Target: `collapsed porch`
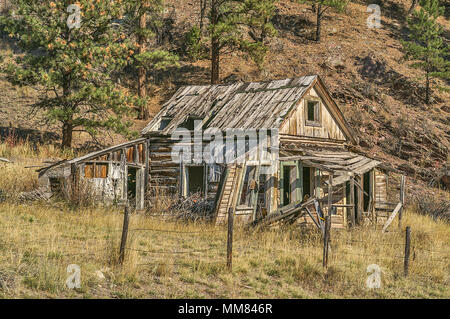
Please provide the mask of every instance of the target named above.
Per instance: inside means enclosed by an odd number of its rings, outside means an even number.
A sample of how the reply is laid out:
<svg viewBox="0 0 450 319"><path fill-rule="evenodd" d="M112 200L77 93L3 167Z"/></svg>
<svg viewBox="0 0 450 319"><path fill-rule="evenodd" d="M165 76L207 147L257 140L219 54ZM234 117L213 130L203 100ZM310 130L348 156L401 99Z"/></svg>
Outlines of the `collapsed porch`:
<svg viewBox="0 0 450 319"><path fill-rule="evenodd" d="M261 166L257 161L247 161L240 165L236 164L228 165L225 173L219 185L219 190L216 197L215 214L217 223L226 222L228 211L234 211L237 220L247 223L265 219L301 206L302 214L297 214L296 222L306 224L317 224L318 220L328 214L332 215L332 227L343 228L348 226L361 225L367 222L378 222L380 210L392 209L387 201L387 172L380 161L368 158L342 149L318 150L298 147L294 149L281 148L276 172L272 175L260 174ZM309 208L303 207L303 203L310 203Z"/></svg>

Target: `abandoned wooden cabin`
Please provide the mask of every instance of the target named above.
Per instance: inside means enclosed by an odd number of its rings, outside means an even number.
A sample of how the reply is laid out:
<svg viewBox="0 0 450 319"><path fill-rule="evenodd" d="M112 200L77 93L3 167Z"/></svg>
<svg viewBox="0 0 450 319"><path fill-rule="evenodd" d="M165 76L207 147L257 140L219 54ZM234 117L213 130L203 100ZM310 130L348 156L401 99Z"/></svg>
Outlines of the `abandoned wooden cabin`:
<svg viewBox="0 0 450 319"><path fill-rule="evenodd" d="M342 228L376 218L378 210L387 209L387 169L380 161L350 151L358 139L318 75L276 81L217 85L188 86L180 88L143 130L141 139L94 153L44 169L40 173L41 182L50 188L62 173L54 171L63 169L66 180L73 180L74 171L81 177L95 183L98 189L107 199L118 198L122 201L132 198L136 200L136 208L141 209L150 204L155 196L176 196L185 197L199 192L205 199L214 201L214 220L218 223L225 221L229 211L234 212L237 219L243 222L250 222L277 214L315 199L314 207L305 207L297 222L316 223L318 210L325 215L333 205L332 227ZM205 148L218 138L234 130L258 132L270 130L264 137L265 150L272 148L267 161L259 151L262 139L254 146L250 141L253 137L246 137L244 155L232 161L206 161L203 155L211 150ZM226 158L230 149L220 147L213 150ZM239 146L237 140L233 140L231 153L235 154ZM190 151L195 156L194 160L184 157Z"/></svg>
<svg viewBox="0 0 450 319"><path fill-rule="evenodd" d="M39 170L39 185L48 191L53 193L63 191L68 191L69 187L75 187L75 185L84 185L84 191L88 192L95 197L107 203L113 203L122 204L130 200L132 201L136 209L144 209L144 200L148 171L148 147L146 138L141 138L136 140L118 145L67 161L62 161Z"/></svg>

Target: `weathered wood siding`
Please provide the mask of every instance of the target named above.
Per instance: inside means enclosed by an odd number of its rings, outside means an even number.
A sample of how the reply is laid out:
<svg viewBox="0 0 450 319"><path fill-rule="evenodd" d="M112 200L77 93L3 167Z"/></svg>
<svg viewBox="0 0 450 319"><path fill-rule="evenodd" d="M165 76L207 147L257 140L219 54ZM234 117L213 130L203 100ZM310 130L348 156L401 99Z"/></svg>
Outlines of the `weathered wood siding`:
<svg viewBox="0 0 450 319"><path fill-rule="evenodd" d="M306 95L298 102L293 110L289 114L281 126L280 133L285 134L309 137L322 138L345 141L346 139L344 134L330 113L324 101L312 87L307 95ZM306 104L309 99L318 100L320 101L320 126L316 126L306 125L305 116L305 110Z"/></svg>
<svg viewBox="0 0 450 319"><path fill-rule="evenodd" d="M387 200L387 174L377 169L374 170L375 178L375 198L376 208L386 208L385 202L386 204Z"/></svg>

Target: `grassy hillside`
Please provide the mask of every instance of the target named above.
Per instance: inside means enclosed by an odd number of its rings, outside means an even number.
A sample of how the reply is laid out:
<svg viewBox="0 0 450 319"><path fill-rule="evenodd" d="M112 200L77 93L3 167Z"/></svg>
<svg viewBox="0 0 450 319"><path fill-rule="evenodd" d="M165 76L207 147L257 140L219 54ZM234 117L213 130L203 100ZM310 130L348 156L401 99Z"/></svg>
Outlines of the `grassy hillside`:
<svg viewBox="0 0 450 319"><path fill-rule="evenodd" d="M420 179L436 186L448 156L450 131L448 123L450 119L448 103L450 94L435 90L432 96L433 104L429 106L424 105L424 86L421 72L410 68L402 58L400 39L405 37L405 16L410 4L405 0L380 1L382 29L368 29L366 21L368 15L366 6L374 1L352 1L344 13L327 12L323 25L323 36L320 44L312 40L315 26L315 15L309 6L288 0L281 0L277 5L278 10L273 22L279 35L269 41L269 53L261 70L246 57L236 52L230 52L221 58L221 82L277 79L317 73L324 79L327 86L360 137L359 147L369 154L382 158L411 177ZM43 125L40 113L29 114L29 106L36 97L33 89L13 87L0 77L0 127L17 127L29 135L40 136L46 131L58 135L47 135L47 139L56 141L60 130L53 124ZM149 86L151 114L155 114L159 108L182 84L207 84L209 80L209 61L203 60L192 62L181 54L181 66L164 72L154 72ZM198 23L199 7L196 1L177 1L167 0L167 17L174 20L171 28L167 29L163 41L166 47L173 49L183 47L184 36L190 27ZM0 42L0 54L7 59L19 51L4 37ZM100 136L101 143L110 144L122 141L121 136ZM84 144L89 138L82 133L75 133L77 145ZM443 18L439 22L444 26L446 37L450 32L450 22ZM135 130L141 129L146 122L135 121ZM443 84L438 81L434 87Z"/></svg>

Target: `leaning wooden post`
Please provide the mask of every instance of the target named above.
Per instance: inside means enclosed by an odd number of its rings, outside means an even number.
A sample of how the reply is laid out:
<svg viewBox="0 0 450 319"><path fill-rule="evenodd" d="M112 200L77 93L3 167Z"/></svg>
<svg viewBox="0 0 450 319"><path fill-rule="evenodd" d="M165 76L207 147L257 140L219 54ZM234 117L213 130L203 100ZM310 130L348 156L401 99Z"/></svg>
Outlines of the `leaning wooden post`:
<svg viewBox="0 0 450 319"><path fill-rule="evenodd" d="M331 216L332 212L332 200L333 192L332 188L333 178L333 172L329 172L328 190L328 215Z"/></svg>
<svg viewBox="0 0 450 319"><path fill-rule="evenodd" d="M124 216L123 227L121 240L119 258L119 264L123 264L125 253L126 244L128 232L129 220L129 209L128 202L125 207Z"/></svg>
<svg viewBox="0 0 450 319"><path fill-rule="evenodd" d="M404 273L405 277L408 275L409 269L410 249L411 239L411 230L410 226L407 226L406 228L405 243L405 247L404 266Z"/></svg>
<svg viewBox="0 0 450 319"><path fill-rule="evenodd" d="M403 209L404 211L405 193L405 176L403 175L401 176L400 193L400 201L402 205L400 209L399 214L398 227L401 228L402 217Z"/></svg>
<svg viewBox="0 0 450 319"><path fill-rule="evenodd" d="M227 247L227 268L231 273L232 269L232 255L233 235L234 213L232 208L229 208L228 213L228 228Z"/></svg>
<svg viewBox="0 0 450 319"><path fill-rule="evenodd" d="M323 240L323 267L325 267L326 268L328 264L328 260L329 242L330 231L331 221L331 217L329 214L325 219L325 232Z"/></svg>

